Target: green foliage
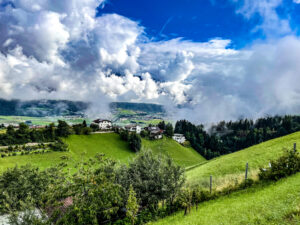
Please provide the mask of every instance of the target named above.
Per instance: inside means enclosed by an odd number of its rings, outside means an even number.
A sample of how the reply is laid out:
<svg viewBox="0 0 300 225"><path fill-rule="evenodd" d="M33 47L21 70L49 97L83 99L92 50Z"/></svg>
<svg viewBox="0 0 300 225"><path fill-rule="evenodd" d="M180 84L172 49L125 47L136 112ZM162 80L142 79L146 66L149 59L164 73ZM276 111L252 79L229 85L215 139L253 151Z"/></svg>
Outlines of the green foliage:
<svg viewBox="0 0 300 225"><path fill-rule="evenodd" d="M184 209L184 215L187 215L191 210L192 205L193 201L193 191L189 188L183 188L179 193L177 200Z"/></svg>
<svg viewBox="0 0 300 225"><path fill-rule="evenodd" d="M21 209L22 202L26 201L28 198L32 198L37 204L40 198L42 193L46 190L48 185L51 181L47 176L47 172L42 172L37 168L26 165L27 166L16 167L7 170L0 175L0 212L8 212L8 210L17 210Z"/></svg>
<svg viewBox="0 0 300 225"><path fill-rule="evenodd" d="M155 156L149 151L142 151L129 165L128 170L123 169L119 178L119 182L127 191L131 183L136 193L142 207L146 207L153 211L157 210L159 202L165 200L172 204L177 193L183 185L184 181L184 170L178 166L174 165L173 161L169 157L159 156Z"/></svg>
<svg viewBox="0 0 300 225"><path fill-rule="evenodd" d="M141 138L140 135L139 135L134 132L130 134L129 137L129 141L128 139L130 147L134 152L139 152L141 148L142 144Z"/></svg>
<svg viewBox="0 0 300 225"><path fill-rule="evenodd" d="M72 126L73 130L74 131L76 135L82 135L80 134L88 135L92 132L92 128L88 127L87 128L86 122L84 125L84 123L82 124L76 124Z"/></svg>
<svg viewBox="0 0 300 225"><path fill-rule="evenodd" d="M90 127L92 130L94 132L98 130L99 130L99 126L96 124L92 123L91 125L90 123Z"/></svg>
<svg viewBox="0 0 300 225"><path fill-rule="evenodd" d="M105 159L100 155L93 159L79 164L79 170L71 178L67 188L67 192L69 196L72 196L72 203L62 215L61 210L52 216L51 220L56 221L56 224L74 224L79 225L109 223L117 218L118 211L122 205L122 200L120 194L120 186L115 183L115 171L114 173L115 162ZM67 183L62 183L60 187L56 187L54 193L52 189L50 195L53 193L57 194L58 198L61 194L61 190L65 189Z"/></svg>
<svg viewBox="0 0 300 225"><path fill-rule="evenodd" d="M59 152L63 152L68 151L68 145L65 143L60 139L59 138L56 142L55 140L55 143L51 143L49 146L51 150Z"/></svg>
<svg viewBox="0 0 300 225"><path fill-rule="evenodd" d="M166 130L166 126L165 121L160 121L162 122L159 122L157 126L162 130Z"/></svg>
<svg viewBox="0 0 300 225"><path fill-rule="evenodd" d="M172 137L174 134L173 125L170 123L169 122L166 126L165 133L167 137Z"/></svg>
<svg viewBox="0 0 300 225"><path fill-rule="evenodd" d="M58 125L56 130L57 136L62 137L68 137L71 133L71 129L69 125L64 121L60 120L58 120Z"/></svg>
<svg viewBox="0 0 300 225"><path fill-rule="evenodd" d="M138 202L137 201L136 194L132 186L133 185L130 185L127 203L126 206L126 215L130 220L132 225L134 225L136 220L137 215L139 208Z"/></svg>
<svg viewBox="0 0 300 225"><path fill-rule="evenodd" d="M143 130L142 130L140 134L141 136L141 137L145 138L149 137L149 131Z"/></svg>
<svg viewBox="0 0 300 225"><path fill-rule="evenodd" d="M293 150L287 150L284 155L277 159L278 160L273 160L269 163L271 167L267 168L260 168L259 178L262 180L276 180L274 181L281 179L281 178L289 176L298 172L300 172L300 157L298 152Z"/></svg>

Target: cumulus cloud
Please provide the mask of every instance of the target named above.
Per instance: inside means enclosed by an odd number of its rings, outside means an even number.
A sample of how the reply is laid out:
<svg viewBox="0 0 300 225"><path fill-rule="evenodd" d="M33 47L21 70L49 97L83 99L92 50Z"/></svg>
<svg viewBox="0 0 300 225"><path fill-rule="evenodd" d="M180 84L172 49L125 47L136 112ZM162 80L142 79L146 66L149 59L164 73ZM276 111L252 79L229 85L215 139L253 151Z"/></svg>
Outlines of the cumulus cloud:
<svg viewBox="0 0 300 225"><path fill-rule="evenodd" d="M266 114L287 113L296 113L300 110L299 69L297 60L300 56L300 40L292 35L239 50L230 48L231 41L218 38L205 42L194 42L178 38L170 40L153 42L145 33L144 28L137 22L116 14L107 14L95 18L95 9L104 2L100 0L42 0L34 1L16 0L8 1L0 0L0 97L9 98L32 99L39 98L81 100L92 102L94 107L88 112L94 114L107 112L109 101L125 101L154 102L164 104L174 119L186 118L196 122L212 122L224 119L235 119L241 116L258 117ZM280 4L280 0L250 2L246 0L241 4L238 12L249 18L258 12L264 19L260 29L272 33L274 27L279 26L284 33L290 33L289 25L277 16L275 8Z"/></svg>

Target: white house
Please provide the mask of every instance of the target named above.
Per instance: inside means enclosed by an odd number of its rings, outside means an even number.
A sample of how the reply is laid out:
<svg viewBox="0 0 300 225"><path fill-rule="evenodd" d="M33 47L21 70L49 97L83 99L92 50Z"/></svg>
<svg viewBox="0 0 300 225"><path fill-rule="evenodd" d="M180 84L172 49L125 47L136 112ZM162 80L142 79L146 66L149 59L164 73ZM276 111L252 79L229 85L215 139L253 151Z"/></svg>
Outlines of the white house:
<svg viewBox="0 0 300 225"><path fill-rule="evenodd" d="M112 127L112 122L110 120L102 119L96 119L98 120L94 120L93 123L98 125L100 130L104 130L111 129Z"/></svg>
<svg viewBox="0 0 300 225"><path fill-rule="evenodd" d="M173 137L172 136L173 140L174 140L179 143L182 144L186 141L186 139L183 134L181 134L175 133Z"/></svg>
<svg viewBox="0 0 300 225"><path fill-rule="evenodd" d="M141 127L137 125L133 124L129 125L126 125L125 128L127 130L130 132L136 132L138 134L142 133L141 132Z"/></svg>

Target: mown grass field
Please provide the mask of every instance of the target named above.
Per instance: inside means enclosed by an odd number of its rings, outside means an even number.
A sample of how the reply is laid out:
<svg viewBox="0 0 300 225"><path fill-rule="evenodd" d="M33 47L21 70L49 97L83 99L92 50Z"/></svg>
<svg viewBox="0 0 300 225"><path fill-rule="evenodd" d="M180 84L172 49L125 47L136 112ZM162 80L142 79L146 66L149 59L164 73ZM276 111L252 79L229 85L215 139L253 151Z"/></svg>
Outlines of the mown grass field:
<svg viewBox="0 0 300 225"><path fill-rule="evenodd" d="M300 173L299 173L291 177L273 183L256 186L232 194L228 196L221 197L217 199L202 203L197 210L194 207L188 216L183 216L183 212L179 212L173 215L149 224L154 225L224 225L271 225L300 224Z"/></svg>
<svg viewBox="0 0 300 225"><path fill-rule="evenodd" d="M57 164L61 162L67 162L71 168L79 161L94 156L98 153L103 153L110 158L121 162L122 163L128 163L136 154L129 149L128 143L122 140L121 139L118 134L112 133L106 134L78 135L72 135L64 140L69 146L70 152L54 152L42 154L35 154L19 156L15 156L0 158L0 172L9 167L12 167L17 164L22 165L29 163L43 169ZM205 159L193 149L183 147L171 139L165 139L161 140L151 141L143 140L142 145L143 143L144 148L152 149L155 154L161 153L170 155L178 165L180 165L184 167L193 165L204 161ZM60 158L67 155L70 160L67 161Z"/></svg>
<svg viewBox="0 0 300 225"><path fill-rule="evenodd" d="M188 167L205 161L207 160L203 157L192 148L190 147L184 147L171 139L165 137L161 140L155 140L151 141L147 140L144 139L142 143L144 148L148 149L152 149L152 151L156 154L162 153L163 154L168 154L177 164L182 166L184 167Z"/></svg>
<svg viewBox="0 0 300 225"><path fill-rule="evenodd" d="M263 166L267 166L270 160L276 159L283 154L285 148L293 148L293 143L297 143L300 149L300 132L297 132L280 138L273 139L237 152L219 157L186 172L187 178L189 184L203 184L203 186L208 186L209 180L209 176L212 175L215 187L219 187L225 186L229 183L236 182L236 179L240 180L244 177L246 161L249 163L249 173L250 177L255 178L258 171L259 167Z"/></svg>

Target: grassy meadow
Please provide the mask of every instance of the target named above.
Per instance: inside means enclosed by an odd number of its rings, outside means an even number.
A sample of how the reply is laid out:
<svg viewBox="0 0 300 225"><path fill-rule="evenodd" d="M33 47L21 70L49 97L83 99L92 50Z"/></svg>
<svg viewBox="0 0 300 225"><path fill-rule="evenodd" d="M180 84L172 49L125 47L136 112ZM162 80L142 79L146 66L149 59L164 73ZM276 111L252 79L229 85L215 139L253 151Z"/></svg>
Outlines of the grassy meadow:
<svg viewBox="0 0 300 225"><path fill-rule="evenodd" d="M259 167L263 166L267 166L270 160L276 159L282 155L285 148L293 148L293 143L297 143L300 149L300 131L292 134L282 137L267 141L262 143L231 154L226 155L216 158L205 163L186 172L188 183L192 185L193 184L199 183L204 186L208 187L209 183L209 176L212 175L213 177L214 186L222 188L228 184L242 180L244 178L245 170L245 166L248 161L249 165L249 175L251 178L255 178L257 174Z"/></svg>
<svg viewBox="0 0 300 225"><path fill-rule="evenodd" d="M160 153L169 155L177 164L182 166L183 167L187 167L204 162L207 160L203 157L192 148L190 147L184 147L178 143L171 139L167 138L164 137L163 139L159 140L154 140L152 141L143 139L142 143L143 147L147 149L151 149L155 154L159 154Z"/></svg>
<svg viewBox="0 0 300 225"><path fill-rule="evenodd" d="M128 143L122 140L121 139L118 134L112 133L107 133L105 134L77 135L72 135L64 140L69 146L69 152L51 152L43 154L34 154L19 156L13 156L2 158L0 158L0 172L9 167L12 167L17 164L22 165L30 163L43 169L57 164L61 162L67 162L72 169L75 163L80 161L80 160L95 156L98 153L103 153L110 158L127 164L135 155L135 153L129 149ZM142 142L143 148L150 149L156 154L162 153L170 155L178 165L185 167L203 162L205 159L193 149L184 147L171 139L163 138L165 139L152 141L144 140ZM67 156L70 160L66 161L60 157Z"/></svg>
<svg viewBox="0 0 300 225"><path fill-rule="evenodd" d="M150 223L152 225L182 225L180 224L189 225L248 225L252 224L267 225L271 225L300 224L300 173L295 175L270 184L256 186L213 200L199 204L198 210L193 208L190 214L185 217L183 211L174 214L156 222Z"/></svg>

